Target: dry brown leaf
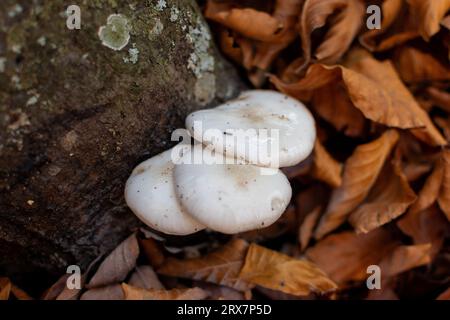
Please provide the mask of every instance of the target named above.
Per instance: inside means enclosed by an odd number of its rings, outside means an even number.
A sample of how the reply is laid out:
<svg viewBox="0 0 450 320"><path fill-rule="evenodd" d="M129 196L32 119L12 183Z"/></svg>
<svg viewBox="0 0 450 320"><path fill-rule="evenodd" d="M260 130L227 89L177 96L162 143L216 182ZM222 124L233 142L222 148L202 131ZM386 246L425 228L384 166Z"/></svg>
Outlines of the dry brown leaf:
<svg viewBox="0 0 450 320"><path fill-rule="evenodd" d="M177 289L165 290L151 289L147 290L139 288L134 287L123 283L122 288L125 296L125 300L203 300L208 296L207 292L199 288Z"/></svg>
<svg viewBox="0 0 450 320"><path fill-rule="evenodd" d="M360 44L371 51L381 50L381 46L376 44L376 38L380 35L386 32L389 28L394 22L400 13L403 5L403 0L385 0L382 4L382 13L383 17L380 29L373 29L366 32L359 37Z"/></svg>
<svg viewBox="0 0 450 320"><path fill-rule="evenodd" d="M160 266L164 263L165 258L162 247L161 246L157 241L152 238L149 238L145 239L139 238L139 243L145 256L152 267L156 268Z"/></svg>
<svg viewBox="0 0 450 320"><path fill-rule="evenodd" d="M251 244L246 257L245 262L240 274L241 278L256 285L294 295L299 296L306 296L313 293L325 294L335 290L337 287L319 268L310 262L296 259L283 254L276 251L270 250L255 244Z"/></svg>
<svg viewBox="0 0 450 320"><path fill-rule="evenodd" d="M399 160L394 160L390 163L387 163L382 171L364 203L355 210L349 217L349 221L353 226L357 233L366 233L391 221L404 213L407 209L416 199L416 195L409 185L406 177L402 171Z"/></svg>
<svg viewBox="0 0 450 320"><path fill-rule="evenodd" d="M304 66L308 64L311 58L311 35L314 30L324 27L326 23L328 17L334 12L339 9L343 9L346 5L346 0L333 0L329 1L325 0L306 0L304 4L300 20L300 31L302 43L303 54L305 58Z"/></svg>
<svg viewBox="0 0 450 320"><path fill-rule="evenodd" d="M448 289L441 293L436 299L437 300L450 300L450 288L448 288Z"/></svg>
<svg viewBox="0 0 450 320"><path fill-rule="evenodd" d="M9 279L4 277L0 278L0 301L3 300L8 300L10 295L11 289L11 283Z"/></svg>
<svg viewBox="0 0 450 320"><path fill-rule="evenodd" d="M230 287L243 292L251 288L253 286L239 278L239 273L243 265L248 246L246 241L239 239L234 239L217 250L210 253L203 257L199 258L180 260L173 258L167 258L165 262L157 271L160 274L176 277L200 280Z"/></svg>
<svg viewBox="0 0 450 320"><path fill-rule="evenodd" d="M423 211L408 211L408 213L397 222L397 226L401 229L401 231L413 239L414 244L423 244L430 243L432 246L430 254L433 259L441 248L444 242L445 237L450 233L450 227L445 217L436 206L433 206Z"/></svg>
<svg viewBox="0 0 450 320"><path fill-rule="evenodd" d="M403 46L396 51L394 62L397 70L403 80L408 83L414 83L450 80L450 67L442 63L431 54L409 46Z"/></svg>
<svg viewBox="0 0 450 320"><path fill-rule="evenodd" d="M447 149L442 152L442 159L444 170L443 178L442 183L441 190L438 199L438 203L440 207L447 217L450 222L450 150Z"/></svg>
<svg viewBox="0 0 450 320"><path fill-rule="evenodd" d="M342 182L341 174L342 170L342 164L336 161L328 152L318 139L316 139L313 154L314 160L312 170L312 176L317 179L326 183L333 187L339 187Z"/></svg>
<svg viewBox="0 0 450 320"><path fill-rule="evenodd" d="M202 289L208 293L208 300L251 300L246 298L246 294L228 287L218 285L210 283L198 281L194 281L193 285Z"/></svg>
<svg viewBox="0 0 450 320"><path fill-rule="evenodd" d="M383 258L379 264L383 277L391 277L411 269L430 263L430 254L431 244L420 244L418 245L412 245L408 246L404 245L401 245L395 248L390 254Z"/></svg>
<svg viewBox="0 0 450 320"><path fill-rule="evenodd" d="M250 8L229 8L225 6L218 7L216 1L208 1L205 12L205 17L237 32L248 38L261 41L274 41L276 38L278 33L281 32L284 26L281 22L267 13Z"/></svg>
<svg viewBox="0 0 450 320"><path fill-rule="evenodd" d="M308 246L310 240L312 236L314 228L317 222L321 212L322 208L319 206L308 213L300 226L298 234L299 241L301 250L304 251Z"/></svg>
<svg viewBox="0 0 450 320"><path fill-rule="evenodd" d="M86 286L88 288L94 288L108 285L123 281L131 270L135 267L137 259L139 255L139 247L136 235L134 232L133 234L116 247L105 259L100 265L97 271Z"/></svg>
<svg viewBox="0 0 450 320"><path fill-rule="evenodd" d="M347 136L354 137L361 136L364 130L365 124L365 120L364 116L359 109L356 108L350 99L341 81L337 83L331 83L320 88L314 91L312 102L314 109L318 114L321 117L334 126L336 130L344 132Z"/></svg>
<svg viewBox="0 0 450 320"><path fill-rule="evenodd" d="M164 289L164 287L159 280L157 276L152 267L147 265L137 266L135 270L132 274L128 283L128 284L138 288L147 289Z"/></svg>
<svg viewBox="0 0 450 320"><path fill-rule="evenodd" d="M443 19L448 10L450 10L450 0L406 0L410 7L411 13L414 18L417 22L418 26L418 30L420 34L425 40L429 40L431 36L432 36L438 32L440 28L440 23Z"/></svg>
<svg viewBox="0 0 450 320"><path fill-rule="evenodd" d="M124 293L120 284L112 284L114 285L110 285L103 287L98 287L91 289L88 290L81 295L80 300L123 300L124 298Z"/></svg>
<svg viewBox="0 0 450 320"><path fill-rule="evenodd" d="M442 91L438 89L433 87L429 87L428 89L427 87L427 93L430 98L435 105L439 107L448 112L450 112L450 93Z"/></svg>
<svg viewBox="0 0 450 320"><path fill-rule="evenodd" d="M344 54L348 49L363 24L363 17L365 13L365 6L361 0L346 0L346 7L339 12L336 16L332 18L330 22L331 26L326 35L324 40L316 50L315 55L316 59L320 62L328 64L336 63ZM327 1L329 4L331 1Z"/></svg>
<svg viewBox="0 0 450 320"><path fill-rule="evenodd" d="M11 292L14 297L18 300L34 300L29 294L20 288L15 285L11 283Z"/></svg>
<svg viewBox="0 0 450 320"><path fill-rule="evenodd" d="M394 241L390 232L382 228L378 228L369 233L359 235L350 231L334 234L328 236L306 251L306 256L328 274L330 278L339 284L343 284L349 281L360 281L367 278L367 268L369 265L378 264L384 256L396 246L396 242Z"/></svg>
<svg viewBox="0 0 450 320"><path fill-rule="evenodd" d="M394 130L388 130L381 137L367 144L359 145L345 163L343 175L343 181L341 186L333 191L331 199L325 212L320 221L315 233L315 238L320 239L326 234L340 226L347 218L350 213L365 199L376 180L388 156L399 139L398 133Z"/></svg>
<svg viewBox="0 0 450 320"><path fill-rule="evenodd" d="M413 214L426 209L430 207L438 198L442 183L444 171L444 169L441 161L437 161L434 168L432 172L428 177L418 195L417 199L411 207L409 211L413 213Z"/></svg>

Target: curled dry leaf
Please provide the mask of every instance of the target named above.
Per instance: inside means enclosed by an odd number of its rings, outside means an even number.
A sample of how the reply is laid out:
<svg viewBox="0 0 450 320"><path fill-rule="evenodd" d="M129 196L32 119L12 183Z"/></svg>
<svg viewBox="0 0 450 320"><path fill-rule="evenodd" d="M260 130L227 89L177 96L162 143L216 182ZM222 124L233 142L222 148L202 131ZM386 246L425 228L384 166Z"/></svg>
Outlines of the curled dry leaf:
<svg viewBox="0 0 450 320"><path fill-rule="evenodd" d="M321 117L334 126L336 130L341 131L348 136L353 137L357 137L362 135L365 127L365 120L364 116L360 110L354 106L341 82L336 83L331 83L315 90L313 95L312 102L314 109L318 114Z"/></svg>
<svg viewBox="0 0 450 320"><path fill-rule="evenodd" d="M438 198L438 202L440 207L447 217L450 222L450 150L447 149L442 152L442 159L444 170L443 178L440 193Z"/></svg>
<svg viewBox="0 0 450 320"><path fill-rule="evenodd" d="M304 251L307 247L312 236L314 228L317 222L321 212L322 208L318 206L306 215L305 219L303 221L300 226L298 234L300 246L301 250Z"/></svg>
<svg viewBox="0 0 450 320"><path fill-rule="evenodd" d="M349 231L333 234L325 238L306 251L306 256L328 274L330 278L340 285L350 281L360 281L367 278L367 268L369 265L378 264L384 256L394 248L397 244L390 232L382 228L378 228L369 233L359 235L353 232Z"/></svg>
<svg viewBox="0 0 450 320"><path fill-rule="evenodd" d="M283 254L276 251L270 250L255 244L251 244L246 257L245 262L240 274L240 277L251 283L270 289L298 296L306 296L312 293L324 294L332 292L337 288L336 284L327 277L325 273L316 266L310 262L296 259Z"/></svg>
<svg viewBox="0 0 450 320"><path fill-rule="evenodd" d="M390 254L383 258L379 264L383 277L391 277L411 269L430 263L431 260L430 255L431 244L421 244L417 245L413 245L407 246L405 245L401 245L395 248Z"/></svg>
<svg viewBox="0 0 450 320"><path fill-rule="evenodd" d="M445 237L450 234L450 229L445 217L435 205L422 211L417 211L409 210L407 214L397 221L397 225L401 230L404 233L412 238L414 244L425 244L430 243L432 247L429 255L434 258L441 248L444 242Z"/></svg>
<svg viewBox="0 0 450 320"><path fill-rule="evenodd" d="M128 280L129 285L140 288L145 289L164 289L164 287L158 278L152 267L147 265L142 266L137 266L135 270L132 274L129 281Z"/></svg>
<svg viewBox="0 0 450 320"><path fill-rule="evenodd" d="M285 83L273 75L270 79L280 91L302 100L309 91L315 90L325 85L341 79L352 102L363 114L366 118L378 123L391 127L406 129L419 128L411 131L420 139L434 146L439 145L445 145L446 141L439 132L431 121L428 115L419 105L400 79L390 61L379 62L363 50L354 50L347 60L346 66L328 66L317 64L311 66L306 73L305 77L294 83Z"/></svg>
<svg viewBox="0 0 450 320"><path fill-rule="evenodd" d="M123 300L124 298L124 293L120 284L112 284L114 285L110 285L103 287L99 287L91 289L88 290L81 295L80 300Z"/></svg>
<svg viewBox="0 0 450 320"><path fill-rule="evenodd" d="M123 281L131 270L135 267L137 259L139 255L139 247L136 235L134 232L132 235L125 240L109 254L101 264L94 275L86 286L88 288L94 288L116 283Z"/></svg>
<svg viewBox="0 0 450 320"><path fill-rule="evenodd" d="M403 173L400 164L399 160L393 160L391 163L387 163L382 171L364 203L355 210L349 217L349 221L353 226L357 233L366 233L391 221L404 213L409 206L417 199L416 195L409 185L406 177Z"/></svg>
<svg viewBox="0 0 450 320"><path fill-rule="evenodd" d="M435 105L439 107L448 112L450 112L450 93L442 91L438 89L433 87L429 87L426 91L429 97Z"/></svg>
<svg viewBox="0 0 450 320"><path fill-rule="evenodd" d="M416 48L408 46L403 46L397 50L394 58L394 62L397 70L403 80L408 83L416 83L436 81L444 81L450 79L450 66L442 63L430 53L422 51Z"/></svg>
<svg viewBox="0 0 450 320"><path fill-rule="evenodd" d="M306 63L309 62L311 55L311 35L313 31L322 27L329 23L330 27L325 36L324 40L318 47L314 55L319 62L330 64L336 63L348 49L362 25L362 19L365 12L365 8L363 2L359 0L306 0L303 9L300 22L300 30L302 42L302 46L306 59Z"/></svg>
<svg viewBox="0 0 450 320"><path fill-rule="evenodd" d="M122 285L123 293L124 291L125 300L203 300L208 296L207 292L199 288L177 289L166 290L150 289L148 290L134 287L123 283Z"/></svg>
<svg viewBox="0 0 450 320"><path fill-rule="evenodd" d="M9 279L4 277L3 277L1 278L0 279L0 300L8 300L10 295L11 289L11 283Z"/></svg>
<svg viewBox="0 0 450 320"><path fill-rule="evenodd" d="M165 259L165 258L162 247L156 240L152 238L148 238L144 239L139 238L139 243L142 250L148 261L152 267L156 268L162 265Z"/></svg>
<svg viewBox="0 0 450 320"><path fill-rule="evenodd" d="M431 36L432 36L438 32L440 28L440 23L443 19L448 10L450 10L450 0L406 0L410 7L412 15L417 22L418 26L417 27L420 34L425 40L429 40Z"/></svg>
<svg viewBox="0 0 450 320"><path fill-rule="evenodd" d="M342 185L333 191L331 199L325 212L320 221L315 233L315 237L319 239L342 224L353 210L365 199L376 180L388 156L397 142L399 137L398 133L394 130L388 130L381 137L367 144L359 145L350 157L346 162L344 168Z"/></svg>
<svg viewBox="0 0 450 320"><path fill-rule="evenodd" d="M219 249L210 253L203 257L199 258L180 260L173 258L167 258L165 262L156 272L163 275L204 281L226 286L230 287L239 291L245 292L247 290L252 288L252 285L243 280L239 277L239 273L243 265L248 246L246 241L239 239L234 239Z"/></svg>
<svg viewBox="0 0 450 320"><path fill-rule="evenodd" d="M411 207L409 211L413 214L426 209L430 207L438 198L442 183L444 173L444 169L441 161L437 161L434 168L432 172L428 177L418 195L417 199Z"/></svg>
<svg viewBox="0 0 450 320"><path fill-rule="evenodd" d="M448 288L448 289L441 293L436 299L437 300L450 300L450 288Z"/></svg>
<svg viewBox="0 0 450 320"><path fill-rule="evenodd" d="M312 175L313 177L326 183L333 187L339 187L342 182L341 174L342 170L342 164L338 162L334 159L332 157L318 139L316 139L313 154L314 160L312 170Z"/></svg>

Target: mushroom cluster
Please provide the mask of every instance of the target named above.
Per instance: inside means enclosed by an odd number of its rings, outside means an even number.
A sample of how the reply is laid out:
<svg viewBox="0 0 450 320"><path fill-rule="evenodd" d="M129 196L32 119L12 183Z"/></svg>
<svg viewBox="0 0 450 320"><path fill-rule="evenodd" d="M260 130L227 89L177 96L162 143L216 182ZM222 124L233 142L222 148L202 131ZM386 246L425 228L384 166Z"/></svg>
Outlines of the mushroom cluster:
<svg viewBox="0 0 450 320"><path fill-rule="evenodd" d="M191 234L206 228L223 233L232 234L265 227L275 222L285 210L290 201L292 192L289 180L278 168L296 165L307 157L312 151L316 135L314 120L307 108L297 100L275 91L267 90L251 90L243 92L239 97L215 108L193 112L186 119L186 128L195 143L181 143L175 147L139 164L133 171L126 184L125 191L126 202L133 212L146 224L154 229L167 234L182 235ZM239 133L245 133L242 140Z"/></svg>

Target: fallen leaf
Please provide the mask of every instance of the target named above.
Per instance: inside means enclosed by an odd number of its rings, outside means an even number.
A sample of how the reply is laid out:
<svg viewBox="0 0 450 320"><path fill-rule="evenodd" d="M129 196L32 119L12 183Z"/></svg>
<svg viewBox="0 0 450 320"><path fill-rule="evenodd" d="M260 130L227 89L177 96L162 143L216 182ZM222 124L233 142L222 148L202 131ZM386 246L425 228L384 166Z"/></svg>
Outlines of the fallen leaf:
<svg viewBox="0 0 450 320"><path fill-rule="evenodd" d="M432 36L438 32L440 28L440 22L444 17L448 10L450 10L450 0L406 0L410 7L412 15L418 24L418 30L420 34L425 40L429 40L431 36Z"/></svg>
<svg viewBox="0 0 450 320"><path fill-rule="evenodd" d="M139 255L139 247L135 232L133 234L116 247L105 259L100 265L97 271L86 286L88 288L92 288L105 286L123 281L131 270L135 267L137 259Z"/></svg>
<svg viewBox="0 0 450 320"><path fill-rule="evenodd" d="M450 288L448 288L448 289L441 293L436 299L437 300L450 300Z"/></svg>
<svg viewBox="0 0 450 320"><path fill-rule="evenodd" d="M246 257L245 262L240 274L240 277L251 283L267 288L299 296L305 296L311 293L325 294L333 291L338 287L319 268L310 262L293 258L276 251L270 250L255 244L251 244Z"/></svg>
<svg viewBox="0 0 450 320"><path fill-rule="evenodd" d="M202 289L208 293L208 300L247 300L244 293L241 292L228 287L218 285L210 283L205 282L195 281L193 285Z"/></svg>
<svg viewBox="0 0 450 320"><path fill-rule="evenodd" d="M320 62L328 64L332 64L337 62L349 48L353 40L363 24L363 17L365 13L365 7L362 1L358 0L346 0L346 7L339 12L336 16L332 17L330 23L331 27L326 34L323 41L316 50L315 55L316 59ZM317 2L330 3L333 1L315 0ZM315 1L313 0L306 0L309 1ZM303 11L305 14L306 10Z"/></svg>
<svg viewBox="0 0 450 320"><path fill-rule="evenodd" d="M394 63L399 74L403 81L410 83L415 83L450 80L450 67L442 63L431 54L410 46L403 46L397 50L394 59Z"/></svg>
<svg viewBox="0 0 450 320"><path fill-rule="evenodd" d="M450 93L442 91L438 89L433 87L429 87L426 91L428 95L431 99L434 104L439 107L448 112L450 112Z"/></svg>
<svg viewBox="0 0 450 320"><path fill-rule="evenodd" d="M27 293L23 290L12 283L11 284L11 292L14 297L18 300L33 300L33 298Z"/></svg>
<svg viewBox="0 0 450 320"><path fill-rule="evenodd" d="M388 156L399 139L398 133L394 130L388 130L381 137L367 144L359 145L347 160L344 166L343 179L342 185L333 191L327 208L324 214L321 218L315 233L315 238L320 239L326 234L340 226L347 218L350 213L365 199L375 182Z"/></svg>
<svg viewBox="0 0 450 320"><path fill-rule="evenodd" d="M444 168L444 172L443 177L441 189L438 199L438 203L440 207L447 217L450 222L450 150L447 149L442 152L442 159Z"/></svg>
<svg viewBox="0 0 450 320"><path fill-rule="evenodd" d="M80 300L123 300L124 298L124 293L120 284L112 284L114 285L110 285L103 287L98 287L91 289L88 290L81 295Z"/></svg>
<svg viewBox="0 0 450 320"><path fill-rule="evenodd" d="M300 226L298 234L299 241L301 250L304 251L308 246L310 240L312 236L314 228L320 216L321 210L322 208L319 206L313 210L309 213L308 213L303 221Z"/></svg>
<svg viewBox="0 0 450 320"><path fill-rule="evenodd" d="M341 174L342 170L342 164L336 161L327 151L317 138L316 138L313 154L314 159L313 163L312 172L311 172L313 177L328 184L332 187L339 187L342 182Z"/></svg>
<svg viewBox="0 0 450 320"><path fill-rule="evenodd" d="M428 264L431 260L430 255L431 244L420 244L418 245L401 245L397 247L388 255L381 260L379 264L383 277L391 277L411 269Z"/></svg>
<svg viewBox="0 0 450 320"><path fill-rule="evenodd" d="M322 118L333 125L338 130L351 137L357 137L362 135L365 127L365 120L364 116L360 110L354 106L347 93L341 81L335 83L331 83L315 90L312 98L312 102L314 109L318 114Z"/></svg>
<svg viewBox="0 0 450 320"><path fill-rule="evenodd" d="M163 264L165 259L165 257L162 249L160 244L155 240L153 238L149 238L143 239L139 238L139 243L145 256L152 267L157 268Z"/></svg>
<svg viewBox="0 0 450 320"><path fill-rule="evenodd" d="M444 169L441 161L437 161L432 172L428 177L418 195L418 197L409 210L413 214L420 211L424 210L430 207L437 199L439 195L442 183L444 173Z"/></svg>
<svg viewBox="0 0 450 320"><path fill-rule="evenodd" d="M147 265L137 266L131 276L128 284L132 286L144 289L164 289L164 286L162 285L152 267Z"/></svg>
<svg viewBox="0 0 450 320"><path fill-rule="evenodd" d="M8 300L10 295L11 289L11 283L9 279L7 278L2 277L1 279L0 277L0 301L3 300Z"/></svg>
<svg viewBox="0 0 450 320"><path fill-rule="evenodd" d="M306 251L306 256L327 274L334 281L340 285L350 281L361 281L367 279L367 267L371 265L378 264L384 256L390 252L397 244L390 232L382 228L378 228L366 234L357 234L351 231L333 234L328 236Z"/></svg>
<svg viewBox="0 0 450 320"><path fill-rule="evenodd" d="M450 227L445 217L435 205L422 211L409 210L401 219L396 222L401 231L412 238L414 244L425 244L430 243L432 247L429 255L434 258L442 247L445 237L449 235L450 231Z"/></svg>
<svg viewBox="0 0 450 320"><path fill-rule="evenodd" d="M355 229L357 233L366 233L391 221L404 213L407 209L416 199L416 195L409 185L405 175L403 174L399 159L386 164L364 203L357 208L349 217L349 221Z"/></svg>
<svg viewBox="0 0 450 320"><path fill-rule="evenodd" d="M243 292L251 288L252 285L244 281L239 277L239 273L243 265L248 246L246 241L239 239L234 239L217 250L210 253L203 257L191 259L181 260L173 258L167 258L165 262L156 272L163 275L204 281L226 286Z"/></svg>
<svg viewBox="0 0 450 320"><path fill-rule="evenodd" d="M148 290L134 287L123 283L122 288L125 296L125 300L201 300L205 299L208 295L205 291L199 288L177 289L166 290L150 289Z"/></svg>

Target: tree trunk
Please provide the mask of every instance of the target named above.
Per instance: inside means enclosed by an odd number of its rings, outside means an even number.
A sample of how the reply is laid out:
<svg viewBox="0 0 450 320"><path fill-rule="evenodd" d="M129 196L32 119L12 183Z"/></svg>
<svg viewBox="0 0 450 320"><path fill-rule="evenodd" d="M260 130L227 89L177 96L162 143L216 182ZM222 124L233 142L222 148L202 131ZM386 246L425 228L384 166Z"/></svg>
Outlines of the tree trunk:
<svg viewBox="0 0 450 320"><path fill-rule="evenodd" d="M78 264L84 267L95 257L112 249L140 223L125 205L123 194L124 184L133 167L143 160L170 147L170 135L173 129L183 126L185 116L194 110L216 104L237 94L242 86L230 65L220 57L212 42L211 35L194 0L115 1L111 0L79 1L81 10L81 29L70 30L66 24L66 8L70 3L60 0L46 1L2 0L0 17L0 274L23 278L24 274L52 276L62 273L69 264Z"/></svg>

